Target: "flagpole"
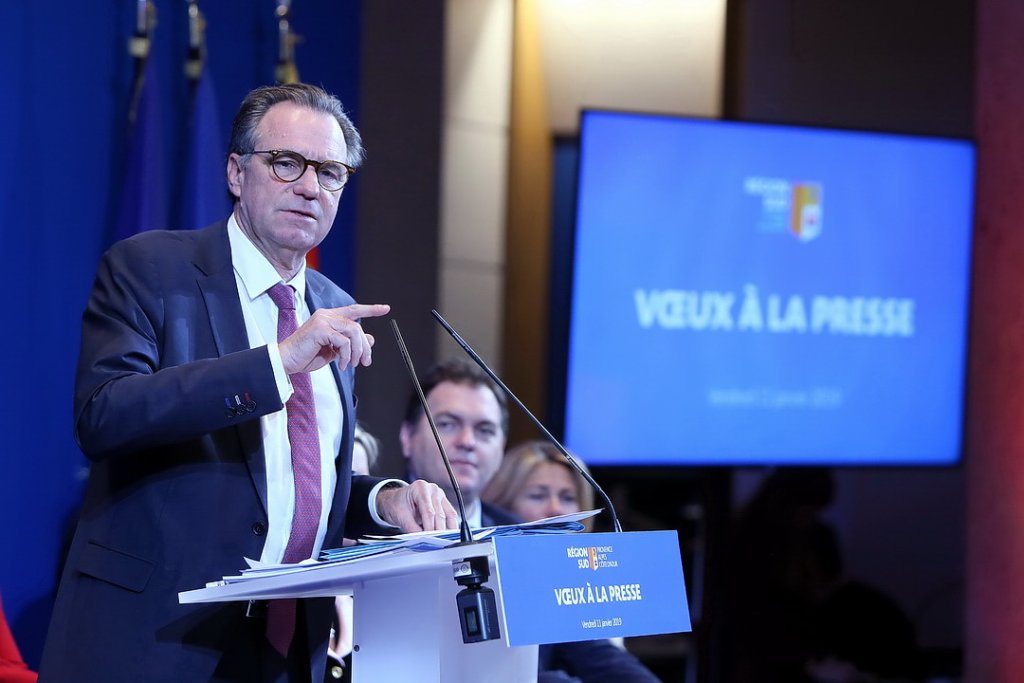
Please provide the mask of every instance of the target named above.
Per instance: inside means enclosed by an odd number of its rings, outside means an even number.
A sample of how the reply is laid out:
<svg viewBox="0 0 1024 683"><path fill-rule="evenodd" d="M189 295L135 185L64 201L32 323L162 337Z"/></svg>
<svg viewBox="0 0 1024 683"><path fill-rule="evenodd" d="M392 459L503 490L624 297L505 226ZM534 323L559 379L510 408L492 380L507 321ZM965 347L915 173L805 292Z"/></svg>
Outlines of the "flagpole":
<svg viewBox="0 0 1024 683"><path fill-rule="evenodd" d="M149 229L163 229L169 227L168 220L163 146L164 147L159 77L153 44L156 23L156 9L152 0L138 0L136 4L136 24L128 46L129 52L134 62L134 75L128 110L128 130L124 174L112 236L115 241Z"/></svg>
<svg viewBox="0 0 1024 683"><path fill-rule="evenodd" d="M290 19L291 5L291 0L278 0L275 13L278 18L279 48L278 62L275 71L276 81L281 84L299 83L299 77L294 57L294 46L301 39L291 29Z"/></svg>
<svg viewBox="0 0 1024 683"><path fill-rule="evenodd" d="M224 218L231 209L224 183L225 147L222 143L221 122L218 113L213 77L208 64L207 22L197 0L188 0L189 45L185 68L190 87L190 106L186 137L184 141L184 163L181 170L180 192L177 207L177 227L184 229L198 229Z"/></svg>
<svg viewBox="0 0 1024 683"><path fill-rule="evenodd" d="M278 0L275 12L278 19L279 52L277 65L275 71L275 78L278 84L292 84L300 81L295 59L295 46L302 38L293 32L291 26L291 0ZM307 265L316 270L320 264L318 246L309 251L306 258Z"/></svg>
<svg viewBox="0 0 1024 683"><path fill-rule="evenodd" d="M198 0L188 0L189 51L185 66L186 74L191 84L195 86L202 74L206 58L206 48L205 33L206 25L205 18L198 5Z"/></svg>
<svg viewBox="0 0 1024 683"><path fill-rule="evenodd" d="M129 42L129 54L134 58L134 71L132 91L128 115L130 125L135 121L144 78L144 73L151 49L151 34L156 24L156 8L151 0L137 0L136 7L136 26L135 31Z"/></svg>

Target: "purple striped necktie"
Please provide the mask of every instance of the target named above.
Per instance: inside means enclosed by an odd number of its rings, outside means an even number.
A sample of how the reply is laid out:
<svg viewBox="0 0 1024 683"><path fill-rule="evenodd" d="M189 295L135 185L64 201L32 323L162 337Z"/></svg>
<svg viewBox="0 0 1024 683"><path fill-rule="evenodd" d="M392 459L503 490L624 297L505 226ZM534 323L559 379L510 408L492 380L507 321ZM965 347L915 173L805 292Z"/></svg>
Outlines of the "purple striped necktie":
<svg viewBox="0 0 1024 683"><path fill-rule="evenodd" d="M294 478L295 504L291 530L282 561L292 563L308 559L312 554L321 516L321 465L319 435L310 373L298 373L289 376L294 392L287 402L287 429L291 451L291 461ZM277 651L286 656L294 634L296 623L296 603L294 599L270 601L267 618L267 637ZM279 309L278 324L278 343L296 331L298 325L295 309L295 289L279 282L267 292Z"/></svg>

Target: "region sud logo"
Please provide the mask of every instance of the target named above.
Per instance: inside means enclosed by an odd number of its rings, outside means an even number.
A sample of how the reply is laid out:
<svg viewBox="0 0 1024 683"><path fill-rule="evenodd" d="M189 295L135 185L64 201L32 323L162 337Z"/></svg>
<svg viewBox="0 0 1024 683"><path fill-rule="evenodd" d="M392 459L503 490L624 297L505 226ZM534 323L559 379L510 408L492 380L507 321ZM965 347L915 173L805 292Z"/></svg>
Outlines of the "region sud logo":
<svg viewBox="0 0 1024 683"><path fill-rule="evenodd" d="M574 560L578 569L595 570L606 567L618 567L618 561L610 558L610 556L614 551L612 546L573 546L567 548L567 556L570 560Z"/></svg>
<svg viewBox="0 0 1024 683"><path fill-rule="evenodd" d="M758 231L770 233L788 234L802 242L808 242L820 236L823 228L823 186L820 182L808 181L791 181L786 179L755 176L744 179L744 193L760 198L760 209L757 220Z"/></svg>

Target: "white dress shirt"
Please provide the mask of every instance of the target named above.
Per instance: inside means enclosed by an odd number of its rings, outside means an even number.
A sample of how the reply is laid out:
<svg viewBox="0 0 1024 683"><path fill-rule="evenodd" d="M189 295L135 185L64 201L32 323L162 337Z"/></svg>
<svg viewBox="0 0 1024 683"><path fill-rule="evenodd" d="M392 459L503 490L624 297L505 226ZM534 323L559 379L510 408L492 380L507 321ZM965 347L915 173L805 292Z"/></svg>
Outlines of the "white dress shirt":
<svg viewBox="0 0 1024 683"><path fill-rule="evenodd" d="M277 342L278 309L267 293L270 288L283 281L276 270L243 233L232 215L228 221L228 233L235 276L250 348L267 345L282 402L286 402L294 391L284 370ZM268 530L261 561L271 563L280 563L289 538L294 510L294 480L287 429L287 407L260 418L264 448L267 486ZM329 365L311 373L320 444L321 468L321 516L312 556L317 557L322 547L337 477L335 458L339 452L344 426L344 413L335 377ZM286 283L295 289L297 322L301 326L311 315L305 300L305 264L297 275Z"/></svg>
<svg viewBox="0 0 1024 683"><path fill-rule="evenodd" d="M232 214L226 222L234 272L250 348L267 346L282 403L286 403L294 391L284 368L277 342L278 308L270 298L267 290L282 281L277 271L241 230ZM294 479L287 429L287 406L281 410L261 417L267 483L268 531L260 562L280 564L289 539L294 511ZM327 522L337 481L336 457L340 450L345 418L340 393L331 367L328 365L311 373L320 444L321 464L321 510L320 521L311 557L318 558L326 533ZM295 289L297 322L300 326L311 317L305 298L305 263L296 275L286 283ZM376 503L378 493L384 486L406 486L404 481L386 478L371 490L367 503L372 521L384 527L396 528L379 516Z"/></svg>

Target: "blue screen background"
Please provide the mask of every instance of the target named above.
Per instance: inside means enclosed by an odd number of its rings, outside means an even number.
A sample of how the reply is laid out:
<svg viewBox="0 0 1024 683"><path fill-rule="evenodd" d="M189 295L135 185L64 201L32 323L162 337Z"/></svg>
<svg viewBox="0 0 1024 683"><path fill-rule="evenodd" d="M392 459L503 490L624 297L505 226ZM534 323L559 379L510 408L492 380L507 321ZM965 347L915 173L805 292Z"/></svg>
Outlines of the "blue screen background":
<svg viewBox="0 0 1024 683"><path fill-rule="evenodd" d="M960 458L973 197L974 148L967 141L606 112L585 112L582 123L565 417L566 445L590 464L951 464ZM809 328L814 297L899 299L913 301L913 329L910 335L844 334ZM730 330L640 324L637 290L732 294ZM766 204L757 183L778 182L816 186L820 234L803 240L789 230L789 208ZM765 322L770 295L783 304L796 297L803 306L808 325L802 330L737 329L741 306L753 286Z"/></svg>

